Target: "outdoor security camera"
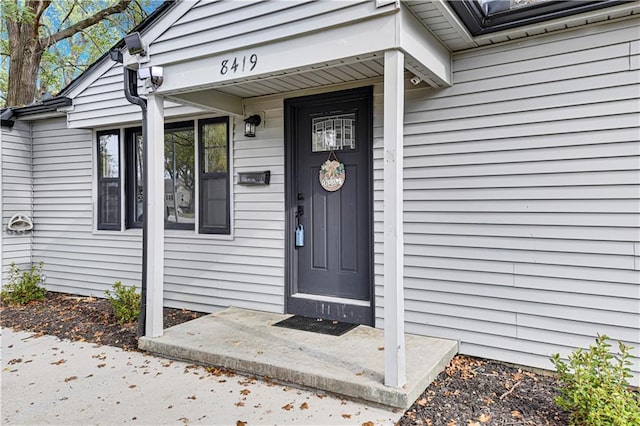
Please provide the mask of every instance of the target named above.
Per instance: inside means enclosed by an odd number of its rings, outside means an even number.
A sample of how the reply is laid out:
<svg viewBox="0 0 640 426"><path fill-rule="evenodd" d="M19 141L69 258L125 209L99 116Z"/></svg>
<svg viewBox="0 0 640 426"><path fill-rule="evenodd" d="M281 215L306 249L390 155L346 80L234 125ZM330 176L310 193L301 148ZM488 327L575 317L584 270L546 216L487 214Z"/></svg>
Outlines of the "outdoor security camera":
<svg viewBox="0 0 640 426"><path fill-rule="evenodd" d="M138 77L139 79L147 81L154 90L161 86L163 82L163 68L159 66L150 66L152 67L140 68L138 70Z"/></svg>
<svg viewBox="0 0 640 426"><path fill-rule="evenodd" d="M416 76L415 76L410 79L410 80L412 84L417 86L422 80L420 77Z"/></svg>

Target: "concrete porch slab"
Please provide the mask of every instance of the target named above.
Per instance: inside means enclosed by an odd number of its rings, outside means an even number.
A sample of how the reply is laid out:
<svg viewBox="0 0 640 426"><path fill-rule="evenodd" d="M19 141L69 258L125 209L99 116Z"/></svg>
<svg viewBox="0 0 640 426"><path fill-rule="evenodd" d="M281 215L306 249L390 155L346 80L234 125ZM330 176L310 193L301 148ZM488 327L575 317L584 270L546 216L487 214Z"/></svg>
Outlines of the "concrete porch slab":
<svg viewBox="0 0 640 426"><path fill-rule="evenodd" d="M224 367L238 372L268 377L275 380L334 393L398 408L408 408L444 368L458 350L458 343L454 341L406 334L407 384L401 389L384 386L383 330L360 326L338 337L271 326L275 323L290 316L235 308L229 308L165 330L164 335L157 338L142 337L139 341L139 348L165 357L207 365Z"/></svg>

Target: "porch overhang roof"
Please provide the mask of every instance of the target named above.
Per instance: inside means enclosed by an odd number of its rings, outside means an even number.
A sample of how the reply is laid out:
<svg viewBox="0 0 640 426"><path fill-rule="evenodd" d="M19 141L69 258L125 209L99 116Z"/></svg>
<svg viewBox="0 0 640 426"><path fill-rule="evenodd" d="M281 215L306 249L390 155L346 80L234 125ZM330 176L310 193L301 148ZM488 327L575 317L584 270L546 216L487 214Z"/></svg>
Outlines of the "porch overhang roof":
<svg viewBox="0 0 640 426"><path fill-rule="evenodd" d="M352 81L384 75L384 51L401 50L406 57L405 68L431 87L449 87L452 83L451 54L403 5L388 13L345 25L328 28L266 43L258 43L233 51L217 52L211 55L180 62L165 64L155 64L151 53L149 65L161 65L164 69L164 82L155 94L180 102L236 115L242 114L242 98L280 93ZM231 67L234 59L240 65L234 71Z"/></svg>

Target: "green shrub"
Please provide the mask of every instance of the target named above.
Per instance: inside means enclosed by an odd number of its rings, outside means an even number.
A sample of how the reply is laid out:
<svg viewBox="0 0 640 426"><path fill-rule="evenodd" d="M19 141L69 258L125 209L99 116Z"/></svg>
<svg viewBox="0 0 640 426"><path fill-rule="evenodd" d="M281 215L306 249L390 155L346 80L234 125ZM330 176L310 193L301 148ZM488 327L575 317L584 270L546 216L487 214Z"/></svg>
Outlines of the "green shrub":
<svg viewBox="0 0 640 426"><path fill-rule="evenodd" d="M32 265L29 271L22 271L12 261L10 268L9 282L5 285L0 293L0 297L3 302L10 304L24 305L32 301L45 299L46 293L46 289L39 285L43 280L43 276L42 271L44 262L40 262L38 266Z"/></svg>
<svg viewBox="0 0 640 426"><path fill-rule="evenodd" d="M106 290L105 293L110 303L117 321L121 324L131 322L137 319L140 313L141 294L136 293L136 286L127 287L119 281L116 281L113 287L113 292Z"/></svg>
<svg viewBox="0 0 640 426"><path fill-rule="evenodd" d="M560 391L560 396L556 398L556 404L570 413L570 424L575 425L640 425L640 402L637 395L629 389L628 378L632 377L629 367L631 364L629 352L632 348L618 342L619 354L614 355L609 352L611 345L607 343L608 337L604 335L598 335L594 344L587 350L578 349L568 356L568 363L561 360L559 354L554 354L551 359L559 375L559 379L563 384Z"/></svg>

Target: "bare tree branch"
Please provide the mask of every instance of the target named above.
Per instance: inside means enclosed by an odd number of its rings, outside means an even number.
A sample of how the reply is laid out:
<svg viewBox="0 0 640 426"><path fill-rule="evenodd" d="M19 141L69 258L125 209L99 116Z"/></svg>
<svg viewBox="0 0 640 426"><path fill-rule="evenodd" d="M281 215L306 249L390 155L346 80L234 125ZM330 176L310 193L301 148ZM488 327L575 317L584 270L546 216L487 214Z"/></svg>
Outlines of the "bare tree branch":
<svg viewBox="0 0 640 426"><path fill-rule="evenodd" d="M68 13L66 15L60 22L60 24L57 30L58 31L60 31L62 27L67 20L73 12L74 11L77 4L77 0L74 0L73 3L69 9Z"/></svg>
<svg viewBox="0 0 640 426"><path fill-rule="evenodd" d="M131 1L132 0L120 0L116 5L104 9L87 18L72 25L63 30L42 39L40 41L44 47L48 47L64 39L72 36L76 33L97 23L109 16L121 12L127 8Z"/></svg>
<svg viewBox="0 0 640 426"><path fill-rule="evenodd" d="M44 11L51 5L51 0L41 0L37 2L29 2L29 5L34 8L35 17L33 25L33 32L34 36L33 39L38 41L38 33L40 25L40 20Z"/></svg>

